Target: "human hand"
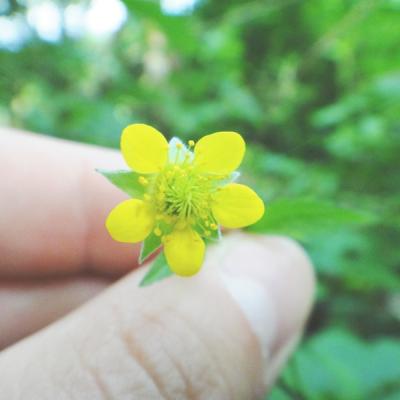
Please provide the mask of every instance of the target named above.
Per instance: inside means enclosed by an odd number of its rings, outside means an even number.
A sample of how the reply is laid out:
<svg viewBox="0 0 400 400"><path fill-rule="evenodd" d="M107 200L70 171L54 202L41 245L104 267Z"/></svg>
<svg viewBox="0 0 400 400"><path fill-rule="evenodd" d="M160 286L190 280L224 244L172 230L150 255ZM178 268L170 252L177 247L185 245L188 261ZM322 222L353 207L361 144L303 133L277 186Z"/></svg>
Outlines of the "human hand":
<svg viewBox="0 0 400 400"><path fill-rule="evenodd" d="M299 246L290 240L279 237L256 237L237 233L229 235L218 245L209 248L205 265L199 274L191 278L173 277L145 288L137 287L145 271L136 264L138 248L118 243L108 237L103 225L107 212L125 196L94 172L94 168L124 168L117 152L21 133L0 133L0 346L5 349L0 355L0 400L85 399L258 399L273 382L297 341L311 306L314 281L309 261ZM102 293L70 314L11 347L7 346L61 317L100 292ZM104 291L116 278L132 269L136 269Z"/></svg>

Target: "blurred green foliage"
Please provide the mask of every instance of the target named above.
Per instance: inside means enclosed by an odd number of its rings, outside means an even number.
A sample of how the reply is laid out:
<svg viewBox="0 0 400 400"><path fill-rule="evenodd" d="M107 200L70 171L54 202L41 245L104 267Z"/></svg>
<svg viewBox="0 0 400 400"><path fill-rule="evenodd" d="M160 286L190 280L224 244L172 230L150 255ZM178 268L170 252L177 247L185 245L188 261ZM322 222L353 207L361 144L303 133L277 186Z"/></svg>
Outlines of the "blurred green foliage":
<svg viewBox="0 0 400 400"><path fill-rule="evenodd" d="M68 139L117 147L121 128L132 122L148 122L169 135L195 139L206 133L219 130L236 130L244 135L249 145L243 172L244 178L263 195L272 210L283 218L267 221L268 231L291 234L302 241L315 263L319 281L316 306L303 342L271 394L270 399L400 399L400 344L398 340L400 313L400 29L400 0L267 0L249 1L237 0L199 1L192 12L170 15L163 13L157 1L124 0L129 15L118 31L108 36L72 35L63 24L58 40L44 41L26 19L29 8L23 0L8 0L2 8L2 20L17 21L25 27L24 39L19 43L0 48L0 123ZM356 218L376 217L360 230L345 221L353 211L334 211L332 204L342 205L361 212ZM70 4L87 6L89 1L53 1L63 15ZM315 215L323 216L324 230L318 224ZM284 216L289 223L281 225Z"/></svg>

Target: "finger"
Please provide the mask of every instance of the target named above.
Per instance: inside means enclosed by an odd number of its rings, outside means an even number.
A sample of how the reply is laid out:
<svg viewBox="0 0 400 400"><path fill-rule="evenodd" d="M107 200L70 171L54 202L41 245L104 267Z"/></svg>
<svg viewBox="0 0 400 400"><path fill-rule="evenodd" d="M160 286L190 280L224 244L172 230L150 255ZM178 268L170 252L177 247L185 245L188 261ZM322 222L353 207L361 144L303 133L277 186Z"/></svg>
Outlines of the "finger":
<svg viewBox="0 0 400 400"><path fill-rule="evenodd" d="M252 239L239 234L223 241L222 245L210 249L205 266L197 276L189 279L175 277L143 289L137 286L144 272L141 268L115 285L96 299L65 319L4 352L0 357L0 375L4 379L3 394L9 400L28 397L34 399L48 398L133 399L257 399L263 393L268 382L274 357L300 333L310 308L313 289L313 278L309 261L299 247L292 242L281 238L268 238Z"/></svg>
<svg viewBox="0 0 400 400"><path fill-rule="evenodd" d="M40 329L61 317L93 297L110 284L109 280L91 277L78 277L76 278L64 278L33 282L27 281L15 281L4 282L0 284L0 350L22 338Z"/></svg>
<svg viewBox="0 0 400 400"><path fill-rule="evenodd" d="M109 236L104 227L104 222L108 213L125 195L106 181L102 176L95 172L95 168L123 168L122 160L117 152L90 146L28 134L3 132L0 137L0 276L65 274L88 269L111 273L118 273L129 270L136 265L137 249L133 251L131 245L116 243Z"/></svg>

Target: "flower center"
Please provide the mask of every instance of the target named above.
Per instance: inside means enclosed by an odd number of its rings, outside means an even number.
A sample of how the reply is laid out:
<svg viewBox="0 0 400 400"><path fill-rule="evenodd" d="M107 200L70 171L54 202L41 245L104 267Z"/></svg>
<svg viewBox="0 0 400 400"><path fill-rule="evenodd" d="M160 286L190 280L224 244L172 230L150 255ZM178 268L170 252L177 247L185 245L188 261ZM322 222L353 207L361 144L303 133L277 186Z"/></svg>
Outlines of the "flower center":
<svg viewBox="0 0 400 400"><path fill-rule="evenodd" d="M155 198L157 212L165 216L175 217L193 222L194 220L207 218L210 213L210 208L211 198L214 191L211 179L201 174L197 173L191 164L171 165L166 167L158 176L155 183L153 198Z"/></svg>
<svg viewBox="0 0 400 400"><path fill-rule="evenodd" d="M177 151L163 170L149 180L144 177L140 177L139 181L142 185L147 186L147 192L144 196L145 200L151 204L156 214L156 218L158 222L154 231L156 235L161 236L172 227L183 228L188 225L194 228L201 234L205 236L211 236L210 230L217 230L218 227L212 214L211 207L214 195L218 188L220 182L225 176L210 175L199 172L193 162L191 151L184 149L179 142L176 146ZM193 146L189 141L189 147Z"/></svg>

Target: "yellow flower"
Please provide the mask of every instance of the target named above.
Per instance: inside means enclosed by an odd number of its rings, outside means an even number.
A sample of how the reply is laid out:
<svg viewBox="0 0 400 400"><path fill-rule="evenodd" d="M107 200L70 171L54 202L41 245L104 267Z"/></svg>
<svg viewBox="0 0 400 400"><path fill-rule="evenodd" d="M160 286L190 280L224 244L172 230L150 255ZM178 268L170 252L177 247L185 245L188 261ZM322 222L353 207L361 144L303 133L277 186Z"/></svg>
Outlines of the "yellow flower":
<svg viewBox="0 0 400 400"><path fill-rule="evenodd" d="M121 151L126 162L130 168L141 175L138 180L145 190L144 198L126 200L115 207L108 216L106 226L111 236L116 240L122 242L141 242L152 233L161 237L167 261L172 271L181 276L189 276L195 274L201 268L205 253L205 238L218 236L220 226L231 228L239 228L253 224L261 218L264 212L264 203L253 190L243 184L231 183L236 176L235 171L242 161L245 151L245 142L239 134L234 132L218 132L204 136L195 144L191 139L186 147L179 139L173 138L169 144L163 135L153 127L142 124L133 124L124 129L121 138Z"/></svg>

